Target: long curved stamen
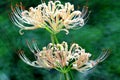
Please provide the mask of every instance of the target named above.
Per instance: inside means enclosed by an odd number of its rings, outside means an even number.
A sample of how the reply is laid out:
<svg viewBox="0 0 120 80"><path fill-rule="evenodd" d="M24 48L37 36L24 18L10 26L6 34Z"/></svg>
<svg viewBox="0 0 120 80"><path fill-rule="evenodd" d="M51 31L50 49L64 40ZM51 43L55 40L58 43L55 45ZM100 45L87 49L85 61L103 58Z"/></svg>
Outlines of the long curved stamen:
<svg viewBox="0 0 120 80"><path fill-rule="evenodd" d="M99 63L100 62L104 61L109 55L109 49L105 50L103 50L103 51L100 55L95 61Z"/></svg>
<svg viewBox="0 0 120 80"><path fill-rule="evenodd" d="M27 64L34 67L42 67L39 65L37 65L35 61L31 62L24 54L23 51L19 51L19 56L22 60L23 61Z"/></svg>

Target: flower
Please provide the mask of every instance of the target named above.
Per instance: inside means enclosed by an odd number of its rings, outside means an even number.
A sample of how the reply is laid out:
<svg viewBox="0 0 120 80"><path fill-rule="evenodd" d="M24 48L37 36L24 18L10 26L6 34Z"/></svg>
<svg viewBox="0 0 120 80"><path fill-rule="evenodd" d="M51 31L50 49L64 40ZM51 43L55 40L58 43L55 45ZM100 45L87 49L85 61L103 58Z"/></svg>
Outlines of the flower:
<svg viewBox="0 0 120 80"><path fill-rule="evenodd" d="M28 46L31 51L35 56L36 60L34 61L33 62L28 59L23 52L23 51L18 52L20 53L19 55L22 60L26 63L32 66L42 68L51 69L55 69L61 72L65 73L71 70L71 69L75 69L81 72L83 72L87 71L91 69L99 63L106 59L107 55L108 57L107 51L106 51L99 56L96 60L90 60L91 55L90 53L86 53L85 51L86 50L82 48L77 44L75 43L74 42L68 50L68 46L67 42L63 42L60 44L55 44L49 43L47 47L43 47L42 51L41 49L40 51L35 41L33 41L33 45L32 47L28 41Z"/></svg>
<svg viewBox="0 0 120 80"><path fill-rule="evenodd" d="M12 9L11 19L14 24L20 28L21 28L19 33L24 34L20 31L25 30L32 30L40 28L44 28L48 30L50 32L58 33L58 32L62 31L66 31L66 35L67 34L69 33L68 29L71 29L80 27L84 26L85 23L88 17L88 15L86 16L88 9L88 7L84 6L83 10L82 11L76 10L74 10L74 5L73 5L68 2L64 4L66 5L64 5L59 1L49 1L48 4L44 3L41 4L34 8L32 7L29 8L29 10L24 10L22 6L22 4L18 6L18 4L13 10L13 6Z"/></svg>

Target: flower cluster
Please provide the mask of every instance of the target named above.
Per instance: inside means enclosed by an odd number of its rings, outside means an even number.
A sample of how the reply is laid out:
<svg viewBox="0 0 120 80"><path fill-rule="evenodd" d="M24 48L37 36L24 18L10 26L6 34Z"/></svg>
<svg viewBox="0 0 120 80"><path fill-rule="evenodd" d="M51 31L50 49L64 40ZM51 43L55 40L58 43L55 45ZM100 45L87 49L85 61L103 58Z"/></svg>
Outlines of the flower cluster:
<svg viewBox="0 0 120 80"><path fill-rule="evenodd" d="M57 45L50 43L49 43L47 47L43 47L42 51L41 49L40 51L36 43L33 40L33 46L30 45L30 43L28 43L28 46L31 51L35 56L36 60L32 62L33 61L31 61L26 57L22 51L20 53L20 55L19 53L21 59L26 63L32 66L37 67L50 69L52 68L64 73L70 71L71 69L75 69L81 72L84 72L92 68L98 64L98 63L103 61L108 55L107 56L107 52L103 53L95 60L90 60L88 59L92 56L91 55L90 53L86 53L85 50L86 49L81 48L78 44L74 43L71 45L70 49L68 49L68 45L67 42L63 42L60 44L55 44Z"/></svg>
<svg viewBox="0 0 120 80"><path fill-rule="evenodd" d="M40 28L43 28L50 32L51 36L52 43L49 43L47 47L43 47L42 51L41 49L40 51L35 41L32 42L34 43L29 43L28 41L28 46L30 50L35 56L35 59L37 60L33 61L29 60L25 55L23 51L20 51L19 54L20 58L26 63L29 65L36 67L50 69L55 69L65 74L69 72L72 69L79 70L77 71L83 72L87 71L91 69L99 63L106 59L108 55L108 51L104 51L97 59L93 60L90 59L91 55L90 53L86 53L84 49L80 46L78 44L74 43L69 47L67 42L62 41L61 45L57 39L56 34L60 32L61 31L66 31L66 35L67 34L69 33L68 29L79 28L81 28L86 22L89 15L88 13L87 15L88 7L83 7L83 9L82 11L74 10L74 5L73 5L68 2L63 5L60 1L49 1L48 4L44 3L41 4L34 8L32 7L29 8L29 10L24 10L22 7L22 3L19 7L18 5L14 8L12 8L12 10L11 19L14 24L20 28L20 33L23 34L22 30L32 30ZM69 80L66 78L65 76L66 80Z"/></svg>
<svg viewBox="0 0 120 80"><path fill-rule="evenodd" d="M82 11L74 10L74 5L70 4L69 2L64 5L59 1L49 1L48 4L44 3L41 4L34 8L32 7L29 8L29 10L24 10L22 7L22 3L19 7L18 5L13 9L12 7L12 14L11 19L14 24L20 28L20 32L22 35L21 31L24 30L31 30L39 28L44 28L48 30L49 32L53 33L57 33L61 31L66 31L66 34L68 34L68 29L72 29L76 27L80 27L80 26L82 27L85 23L88 17L89 16L86 16L88 9L89 8L84 6L84 7Z"/></svg>

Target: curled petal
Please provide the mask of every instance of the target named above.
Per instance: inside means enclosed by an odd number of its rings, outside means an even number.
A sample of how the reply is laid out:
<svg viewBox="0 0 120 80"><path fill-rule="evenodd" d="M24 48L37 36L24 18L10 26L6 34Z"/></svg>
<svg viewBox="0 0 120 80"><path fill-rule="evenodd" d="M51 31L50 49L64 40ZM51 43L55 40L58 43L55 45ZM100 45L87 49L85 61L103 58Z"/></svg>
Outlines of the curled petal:
<svg viewBox="0 0 120 80"><path fill-rule="evenodd" d="M25 29L21 28L19 31L19 32L22 36L24 33L25 32L21 32Z"/></svg>
<svg viewBox="0 0 120 80"><path fill-rule="evenodd" d="M65 51L67 52L68 50L68 45L64 40L62 44L63 46Z"/></svg>
<svg viewBox="0 0 120 80"><path fill-rule="evenodd" d="M69 34L69 31L66 29L61 29L61 31L65 31L67 36Z"/></svg>

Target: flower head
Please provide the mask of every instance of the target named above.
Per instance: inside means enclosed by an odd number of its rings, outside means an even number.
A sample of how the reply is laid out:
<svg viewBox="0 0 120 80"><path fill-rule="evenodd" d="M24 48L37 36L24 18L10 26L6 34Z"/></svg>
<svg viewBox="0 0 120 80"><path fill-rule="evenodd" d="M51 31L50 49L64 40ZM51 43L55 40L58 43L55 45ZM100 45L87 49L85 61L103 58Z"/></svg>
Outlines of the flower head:
<svg viewBox="0 0 120 80"><path fill-rule="evenodd" d="M75 69L81 72L84 72L90 69L91 69L100 62L101 62L108 56L107 54L107 50L106 52L101 54L96 60L91 60L89 59L91 55L90 53L86 53L85 51L86 50L82 48L77 44L76 43L72 44L70 48L68 48L68 46L67 42L63 42L60 44L55 44L57 45L50 43L50 45L49 43L47 47L43 47L43 49L41 50L39 50L37 45L34 41L32 47L28 42L28 46L30 50L34 53L36 60L32 62L25 56L23 52L19 52L21 53L19 55L22 60L26 63L32 66L37 67L43 68L52 69L52 68L64 73L70 71L71 69Z"/></svg>
<svg viewBox="0 0 120 80"><path fill-rule="evenodd" d="M84 7L82 11L74 10L74 5L73 5L68 2L64 4L66 5L64 5L59 1L49 1L48 4L44 3L41 4L34 8L32 7L29 8L29 10L24 10L22 7L22 5L18 6L18 5L13 9L12 7L12 14L11 19L14 24L20 28L20 32L23 30L31 30L39 28L44 28L48 30L50 32L58 33L58 32L62 31L62 30L67 32L67 33L69 32L68 29L72 29L76 27L80 27L84 26L85 23L88 17L89 16L86 16L88 9L88 7Z"/></svg>

